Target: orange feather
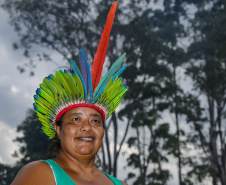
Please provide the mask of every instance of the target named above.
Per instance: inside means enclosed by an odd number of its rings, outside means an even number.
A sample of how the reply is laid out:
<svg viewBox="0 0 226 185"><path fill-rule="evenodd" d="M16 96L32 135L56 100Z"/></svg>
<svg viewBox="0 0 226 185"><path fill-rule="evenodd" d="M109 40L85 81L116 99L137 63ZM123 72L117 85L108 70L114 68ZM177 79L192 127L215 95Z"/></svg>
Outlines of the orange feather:
<svg viewBox="0 0 226 185"><path fill-rule="evenodd" d="M105 59L108 45L109 41L110 33L112 26L115 14L117 7L118 2L116 0L112 5L110 11L109 11L106 23L104 29L102 33L100 42L98 46L96 54L94 58L93 65L91 71L92 81L93 87L93 91L94 91L98 84L100 80L101 75L103 66Z"/></svg>

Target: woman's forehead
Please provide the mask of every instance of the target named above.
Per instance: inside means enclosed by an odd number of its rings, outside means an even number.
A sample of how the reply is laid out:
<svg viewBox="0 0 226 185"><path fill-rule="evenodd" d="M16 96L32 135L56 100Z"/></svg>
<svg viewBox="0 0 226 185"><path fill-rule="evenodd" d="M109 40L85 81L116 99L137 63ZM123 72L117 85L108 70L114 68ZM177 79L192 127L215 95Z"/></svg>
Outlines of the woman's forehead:
<svg viewBox="0 0 226 185"><path fill-rule="evenodd" d="M71 109L66 112L65 115L66 116L70 116L74 114L75 114L83 116L87 115L92 116L100 116L102 118L101 114L100 113L100 112L93 108L87 107L78 107Z"/></svg>

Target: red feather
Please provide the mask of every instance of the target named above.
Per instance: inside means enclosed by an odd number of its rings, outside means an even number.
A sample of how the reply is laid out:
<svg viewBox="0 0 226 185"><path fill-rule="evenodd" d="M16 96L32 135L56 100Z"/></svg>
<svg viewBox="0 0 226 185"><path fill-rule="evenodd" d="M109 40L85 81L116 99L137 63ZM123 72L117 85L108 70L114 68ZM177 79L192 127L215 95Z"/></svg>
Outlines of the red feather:
<svg viewBox="0 0 226 185"><path fill-rule="evenodd" d="M98 84L100 80L101 75L103 66L105 59L108 45L109 41L110 33L112 26L115 14L117 7L118 2L116 0L112 5L110 11L109 11L106 23L104 29L102 33L100 42L98 46L96 54L94 59L93 64L91 71L92 81L93 87L93 91L94 91Z"/></svg>

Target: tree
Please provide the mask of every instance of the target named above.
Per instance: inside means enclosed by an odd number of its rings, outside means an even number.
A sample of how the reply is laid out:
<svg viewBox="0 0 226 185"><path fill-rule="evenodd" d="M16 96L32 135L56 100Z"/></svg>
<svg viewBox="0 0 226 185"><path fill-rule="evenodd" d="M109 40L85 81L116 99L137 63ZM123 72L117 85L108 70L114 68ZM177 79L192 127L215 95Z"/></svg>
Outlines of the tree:
<svg viewBox="0 0 226 185"><path fill-rule="evenodd" d="M15 141L16 142L20 143L21 147L20 146L19 151L15 151L14 156L14 157L23 156L17 163L21 166L25 165L30 162L37 160L43 160L47 159L47 154L48 148L50 144L50 140L43 132L41 128L42 126L41 122L39 121L36 113L33 109L29 109L27 113L26 119L22 122L22 124L17 127L17 132L22 132L23 135L16 138Z"/></svg>
<svg viewBox="0 0 226 185"><path fill-rule="evenodd" d="M20 37L20 41L14 44L14 49L23 48L25 56L32 57L32 53L37 55L40 60L51 60L48 54L44 52L38 53L33 53L32 47L39 47L52 50L60 54L65 59L68 61L71 59L76 59L76 51L78 54L78 48L88 49L91 55L94 55L93 45L97 44L92 40L98 35L94 33L97 29L93 24L93 18L89 12L90 12L93 5L93 1L66 1L62 0L56 1L51 0L49 1L40 1L10 0L8 1L4 1L2 7L9 12L11 19L11 23ZM34 65L35 64L32 59L30 65ZM21 71L25 69L20 67Z"/></svg>
<svg viewBox="0 0 226 185"><path fill-rule="evenodd" d="M124 74L129 88L125 98L125 109L118 113L114 113L106 125L106 131L112 126L114 135L113 146L113 153L110 152L110 141L108 131L105 138L106 143L102 148L103 169L116 177L118 157L131 125L137 134L128 140L128 144L131 148L135 148L137 152L130 155L127 163L140 171L134 184L165 184L170 177L170 173L162 167L162 163L167 162L169 154L178 159L178 170L179 184L193 183L192 177L194 176L202 183L206 177L211 176L214 185L218 183L225 184L225 123L225 79L225 39L225 1L221 0L211 1L204 0L192 1L170 0L156 1L144 0L142 1L131 1L120 3L112 31L109 46L112 52L107 53L107 66L111 63L121 54L120 50L126 51L128 67ZM31 56L32 48L35 45L42 48L47 48L59 53L66 61L76 58L76 54L81 47L88 51L88 58L93 58L111 2L107 1L65 1L61 0L55 1L45 1L5 0L3 6L11 14L11 22L20 36L20 43L14 44L15 48L24 48L26 56ZM193 93L185 93L178 80L178 70L185 66L186 61L187 73L193 81ZM185 136L187 142L202 151L202 155L183 157L181 146L185 144L180 137ZM175 118L176 130L174 136L170 131L170 124L162 121L163 111L171 113ZM186 10L186 5L191 5L196 11L195 16L190 18L191 22L190 35L186 35L183 25L189 26L187 21L190 9ZM179 118L185 114L191 129L190 135L181 129L182 125ZM119 119L126 121L126 128L122 140L118 143ZM192 38L189 48L182 47L181 40L186 36ZM52 59L45 53L37 53L40 59ZM191 170L185 175L181 168L190 165ZM163 5L159 9L152 5L156 2ZM30 160L26 159L20 163L25 163ZM188 48L188 56L184 55ZM128 177L133 177L132 172Z"/></svg>
<svg viewBox="0 0 226 185"><path fill-rule="evenodd" d="M179 128L179 115L183 114L181 104L183 96L183 91L178 82L177 68L180 68L185 61L185 51L178 43L179 38L185 35L183 25L180 21L181 17L185 14L182 1L164 1L162 9L158 9L150 8L150 1L139 1L137 2L131 2L129 8L133 11L135 15L125 27L123 31L125 34L124 50L131 54L127 58L128 67L126 77L130 91L126 96L130 101L133 100L127 107L133 107L132 112L132 122L136 131L137 135L129 139L129 144L137 148L139 154L132 154L129 159L129 165L133 164L136 168L140 169L139 182L137 181L133 184L145 184L156 183L165 184L170 177L169 172L161 168L161 163L168 160L164 153L171 154L178 158L178 170L179 184L183 184L182 173L182 158L180 150L181 141L180 134L184 132ZM162 113L165 109L175 115L176 133L174 138L167 130L168 123L161 123ZM151 166L151 162L158 165L158 170L151 173L147 169ZM145 131L146 135L150 135L149 139L145 141L140 141L142 137L141 130ZM143 145L149 145L148 151L144 152ZM143 163L139 158L143 158L147 161ZM165 135L158 134L160 129ZM162 142L168 143L165 145L161 146ZM151 176L153 179L147 179Z"/></svg>
<svg viewBox="0 0 226 185"><path fill-rule="evenodd" d="M150 106L146 107L141 104L142 106L139 107L139 110L136 110L132 124L132 126L135 130L137 134L129 138L128 142L129 148L134 148L137 152L130 154L129 158L127 159L128 165L138 169L140 175L136 175L132 172L128 173L128 178L136 177L135 182L134 180L134 185L143 185L150 184L154 185L161 184L167 184L167 182L171 176L169 170L164 169L162 163L164 162L168 162L168 156L166 155L167 151L170 153L173 147L176 140L176 137L169 133L169 123L157 123L158 118L155 117L160 115L155 113L157 110L152 107L150 111ZM156 107L156 105L153 106Z"/></svg>
<svg viewBox="0 0 226 185"><path fill-rule="evenodd" d="M22 136L16 138L14 141L19 143L21 145L20 146L19 150L14 152L13 156L17 158L19 157L17 163L13 166L6 165L0 164L0 185L7 185L11 183L14 179L16 175L22 167L28 163L36 160L40 160L47 159L47 151L50 144L50 141L42 131L41 128L42 126L40 121L39 121L35 111L32 109L27 110L27 115L24 121L17 128L17 132L22 133Z"/></svg>
<svg viewBox="0 0 226 185"><path fill-rule="evenodd" d="M225 10L226 5L225 1L218 0L212 2L201 0L193 3L197 6L197 10L193 19L191 20L193 40L189 48L190 65L187 69L187 74L192 77L194 85L193 91L196 93L196 97L190 96L190 102L187 101L188 113L188 120L192 125L196 132L191 135L190 140L204 153L198 159L194 159L190 161L192 168L190 175L197 175L200 181L207 176L211 176L213 185L219 184L226 185L226 158L225 154L226 150L225 133L225 123L226 99L226 62L225 45L226 41L225 30L226 11Z"/></svg>
<svg viewBox="0 0 226 185"><path fill-rule="evenodd" d="M19 170L19 167L17 166L13 167L8 165L0 164L0 185L7 185L11 183Z"/></svg>

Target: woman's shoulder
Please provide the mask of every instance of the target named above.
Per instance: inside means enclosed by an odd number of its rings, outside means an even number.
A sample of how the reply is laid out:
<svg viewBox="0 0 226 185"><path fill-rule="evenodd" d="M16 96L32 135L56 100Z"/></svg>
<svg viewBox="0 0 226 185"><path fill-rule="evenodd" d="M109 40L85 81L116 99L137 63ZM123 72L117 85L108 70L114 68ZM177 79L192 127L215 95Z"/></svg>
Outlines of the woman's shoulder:
<svg viewBox="0 0 226 185"><path fill-rule="evenodd" d="M34 185L38 184L47 185L55 185L55 182L52 170L48 164L42 161L34 161L24 166L19 172L15 178L11 185L28 185L32 184Z"/></svg>

